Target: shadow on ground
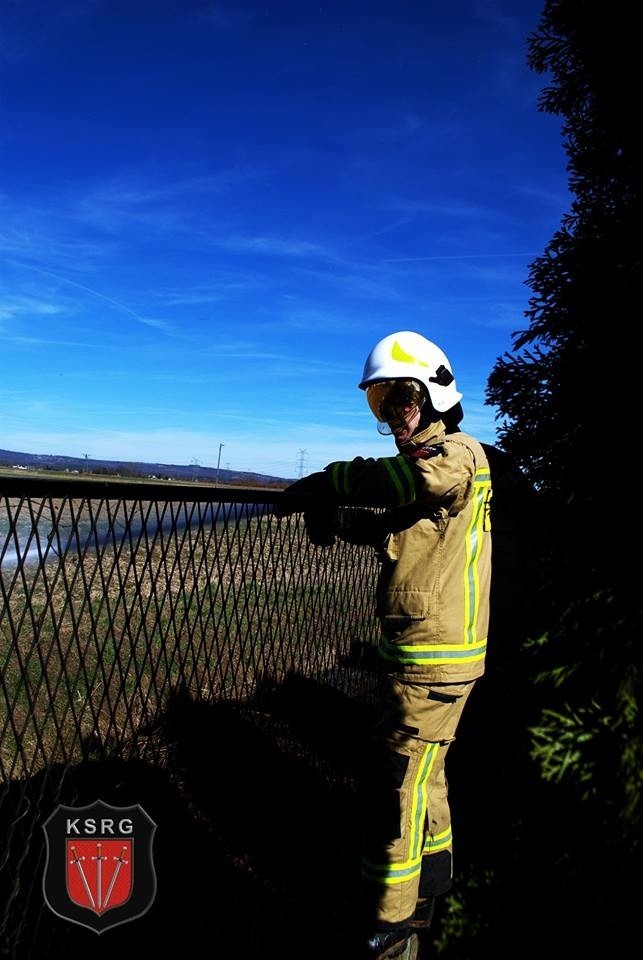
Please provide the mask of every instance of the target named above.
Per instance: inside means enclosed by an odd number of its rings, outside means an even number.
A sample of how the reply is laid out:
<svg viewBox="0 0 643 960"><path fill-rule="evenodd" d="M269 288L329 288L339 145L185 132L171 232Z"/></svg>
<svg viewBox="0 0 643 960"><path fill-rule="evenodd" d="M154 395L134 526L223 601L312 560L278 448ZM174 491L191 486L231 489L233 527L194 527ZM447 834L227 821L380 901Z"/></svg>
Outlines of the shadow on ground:
<svg viewBox="0 0 643 960"><path fill-rule="evenodd" d="M354 909L358 880L359 844L354 773L370 718L367 706L323 685L294 675L255 704L202 704L178 693L168 705L156 734L165 762L161 768L138 761L105 760L89 762L67 771L53 769L27 783L13 784L0 805L0 832L6 838L4 869L0 870L0 954L20 960L43 960L52 956L132 957L163 950L183 956L241 956L250 960L275 952L280 958L353 957ZM43 901L42 879L46 850L42 825L58 805L83 806L97 801L123 807L139 804L156 824L153 852L158 891L149 910L137 919L100 933L57 917Z"/></svg>

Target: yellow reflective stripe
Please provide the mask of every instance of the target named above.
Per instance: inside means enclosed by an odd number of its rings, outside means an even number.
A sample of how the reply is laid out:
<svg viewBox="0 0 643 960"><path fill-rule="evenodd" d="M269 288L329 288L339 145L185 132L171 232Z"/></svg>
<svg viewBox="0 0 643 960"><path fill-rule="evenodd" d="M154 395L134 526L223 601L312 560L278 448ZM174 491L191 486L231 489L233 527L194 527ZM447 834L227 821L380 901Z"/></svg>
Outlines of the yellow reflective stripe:
<svg viewBox="0 0 643 960"><path fill-rule="evenodd" d="M401 483L397 473L393 470L390 458L384 458L383 461L385 467L393 483L398 495L398 503L401 504L404 502L404 495Z"/></svg>
<svg viewBox="0 0 643 960"><path fill-rule="evenodd" d="M364 859L362 863L362 875L374 881L388 885L403 883L420 874L424 837L424 827L427 810L427 784L432 767L438 755L439 743L427 743L418 766L418 770L411 788L412 800L409 816L409 858L405 861L382 864L375 864Z"/></svg>
<svg viewBox="0 0 643 960"><path fill-rule="evenodd" d="M397 492L398 506L408 502L403 489L402 480L407 479L403 471L399 469L398 458L394 458L382 458L382 461ZM411 482L412 484L412 475Z"/></svg>
<svg viewBox="0 0 643 960"><path fill-rule="evenodd" d="M479 576L479 561L482 550L486 494L490 486L490 474L488 468L476 470L473 495L474 505L470 523L465 536L466 560L464 575L464 641L465 645L473 645L476 641L476 630L480 599Z"/></svg>
<svg viewBox="0 0 643 960"><path fill-rule="evenodd" d="M381 642L379 648L380 655L387 660L403 664L414 664L418 665L468 663L479 661L485 658L487 643L486 639L467 644L419 644L403 645L393 644L384 637Z"/></svg>
<svg viewBox="0 0 643 960"><path fill-rule="evenodd" d="M394 462L400 474L406 482L408 491L408 496L404 502L412 502L415 498L415 478L407 460L402 454L394 458Z"/></svg>
<svg viewBox="0 0 643 960"><path fill-rule="evenodd" d="M452 831L450 826L443 831L432 836L430 835L426 838L423 850L423 855L439 852L450 847L452 842Z"/></svg>
<svg viewBox="0 0 643 960"><path fill-rule="evenodd" d="M364 860L361 869L362 876L374 882L381 883L387 885L393 885L403 883L419 875L421 870L422 856L412 863L409 860L406 864L395 867L391 865L376 865Z"/></svg>
<svg viewBox="0 0 643 960"><path fill-rule="evenodd" d="M411 861L414 862L421 853L424 834L423 828L427 809L427 783L429 775L437 754L438 743L431 743L426 745L424 752L419 765L418 772L413 787L413 795L410 822L411 826L409 846L411 854Z"/></svg>
<svg viewBox="0 0 643 960"><path fill-rule="evenodd" d="M347 481L347 463L340 461L333 463L331 471L331 480L335 489L339 493L349 493Z"/></svg>
<svg viewBox="0 0 643 960"><path fill-rule="evenodd" d="M411 502L415 499L415 483L413 474L405 458L401 455L391 458L382 458L382 461L395 487L398 498L398 505L402 505Z"/></svg>
<svg viewBox="0 0 643 960"><path fill-rule="evenodd" d="M406 460L402 455L389 458L382 458L376 463L384 465L377 473L373 473L370 467L367 476L381 488L380 492L389 500L391 484L394 489L397 505L402 505L410 502L415 499L415 483L413 474ZM338 461L329 465L330 479L335 491L340 494L350 495L354 493L355 477L357 477L357 488L363 485L360 473L363 469L363 464L358 464L353 471L354 461ZM354 475L351 482L351 471Z"/></svg>

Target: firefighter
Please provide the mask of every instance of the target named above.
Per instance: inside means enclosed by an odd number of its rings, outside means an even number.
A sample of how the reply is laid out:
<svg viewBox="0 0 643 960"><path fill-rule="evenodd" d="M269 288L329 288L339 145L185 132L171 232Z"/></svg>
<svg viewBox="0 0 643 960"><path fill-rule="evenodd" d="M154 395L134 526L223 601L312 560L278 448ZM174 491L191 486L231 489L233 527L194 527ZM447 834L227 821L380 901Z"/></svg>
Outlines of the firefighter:
<svg viewBox="0 0 643 960"><path fill-rule="evenodd" d="M382 631L378 651L382 690L361 783L360 814L363 832L362 873L365 905L370 904L362 940L363 956L377 960L416 957L418 936L426 938L436 899L452 886L452 833L444 760L475 682L484 672L488 621L491 566L490 508L491 488L489 464L481 443L460 430L462 401L448 358L437 345L414 331L399 331L382 338L368 354L360 384L381 433L393 435L398 452L390 456L330 463L324 470L290 484L285 495L314 493L386 508L382 510L340 510L308 509L303 513L312 542L330 546L337 537L377 548L381 561L375 600Z"/></svg>

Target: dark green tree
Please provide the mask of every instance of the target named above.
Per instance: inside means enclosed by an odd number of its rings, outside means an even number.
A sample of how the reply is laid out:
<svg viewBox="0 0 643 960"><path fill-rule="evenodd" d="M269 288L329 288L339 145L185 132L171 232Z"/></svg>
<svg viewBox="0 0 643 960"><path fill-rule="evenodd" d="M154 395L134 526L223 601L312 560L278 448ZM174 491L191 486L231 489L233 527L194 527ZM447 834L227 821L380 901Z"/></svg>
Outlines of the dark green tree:
<svg viewBox="0 0 643 960"><path fill-rule="evenodd" d="M516 456L545 499L548 522L544 571L551 621L541 642L543 663L555 691L536 736L535 751L546 777L571 783L583 798L593 798L612 843L622 842L628 849L640 843L643 754L639 706L641 687L641 603L638 597L637 523L638 477L638 415L641 381L637 328L643 315L642 224L643 153L637 131L641 80L637 41L627 5L621 0L607 5L587 0L548 0L538 30L529 40L529 65L540 73L550 72L553 81L541 94L540 109L563 117L563 129L573 201L570 212L540 258L532 264L528 283L534 292L526 312L529 328L514 335L514 354L500 357L489 379L487 399L504 416L500 445Z"/></svg>
<svg viewBox="0 0 643 960"><path fill-rule="evenodd" d="M539 110L559 116L572 198L570 209L542 255L532 263L527 282L532 291L525 314L526 326L512 336L512 351L497 359L488 381L487 402L499 410L499 446L516 459L536 489L538 500L538 574L532 586L540 617L527 636L515 638L520 651L509 662L512 683L504 683L505 739L492 746L503 754L490 775L500 784L486 808L490 841L467 847L468 883L451 905L439 949L446 957L477 957L492 947L513 945L518 956L570 956L617 948L638 937L637 879L641 874L643 743L641 711L643 625L638 548L639 437L643 380L638 330L643 316L643 274L641 260L643 157L638 127L642 88L638 32L630 5L623 0L546 0L537 30L528 38L528 66L549 78L539 100ZM500 722L482 721L487 734L501 733ZM522 786L512 794L510 766ZM525 739L515 738L515 726L524 724ZM480 713L488 709L488 691Z"/></svg>
<svg viewBox="0 0 643 960"><path fill-rule="evenodd" d="M545 632L530 643L541 682L540 715L533 729L533 754L545 779L559 786L562 805L578 804L578 821L593 826L591 838L568 829L569 847L559 860L569 873L589 869L601 891L587 907L605 908L609 888L615 893L611 911L622 917L625 901L618 878L605 876L607 869L633 870L640 854L643 745L640 708L642 616L637 587L638 413L641 382L637 330L643 311L643 275L641 257L643 158L637 129L641 86L638 47L630 7L622 0L607 5L588 0L548 0L537 31L529 40L528 65L552 79L541 95L539 109L561 117L573 204L542 256L533 263L527 282L533 291L526 314L528 328L514 335L514 352L499 359L489 379L487 399L502 414L501 446L517 458L542 495L547 523L542 560L542 602L549 620Z"/></svg>

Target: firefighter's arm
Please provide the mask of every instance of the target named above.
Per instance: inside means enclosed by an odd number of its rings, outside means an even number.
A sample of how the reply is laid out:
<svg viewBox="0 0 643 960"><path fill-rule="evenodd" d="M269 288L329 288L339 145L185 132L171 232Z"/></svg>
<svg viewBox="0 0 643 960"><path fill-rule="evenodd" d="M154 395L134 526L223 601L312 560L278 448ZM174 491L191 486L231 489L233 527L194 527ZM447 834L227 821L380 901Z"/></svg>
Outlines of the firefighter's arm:
<svg viewBox="0 0 643 960"><path fill-rule="evenodd" d="M386 536L385 518L370 511L338 510L339 504L352 504L366 506L397 507L413 502L416 498L416 472L406 456L401 455L375 459L356 458L350 461L338 461L331 463L324 469L292 483L283 492L281 502L273 509L276 515L283 516L302 511L311 542L321 545L331 545L337 536L348 542L379 547Z"/></svg>
<svg viewBox="0 0 643 960"><path fill-rule="evenodd" d="M325 469L334 492L345 501L368 505L388 507L397 507L414 501L417 497L416 472L413 465L406 456L399 454L391 457L365 459L360 457L347 461L339 461L329 464Z"/></svg>

